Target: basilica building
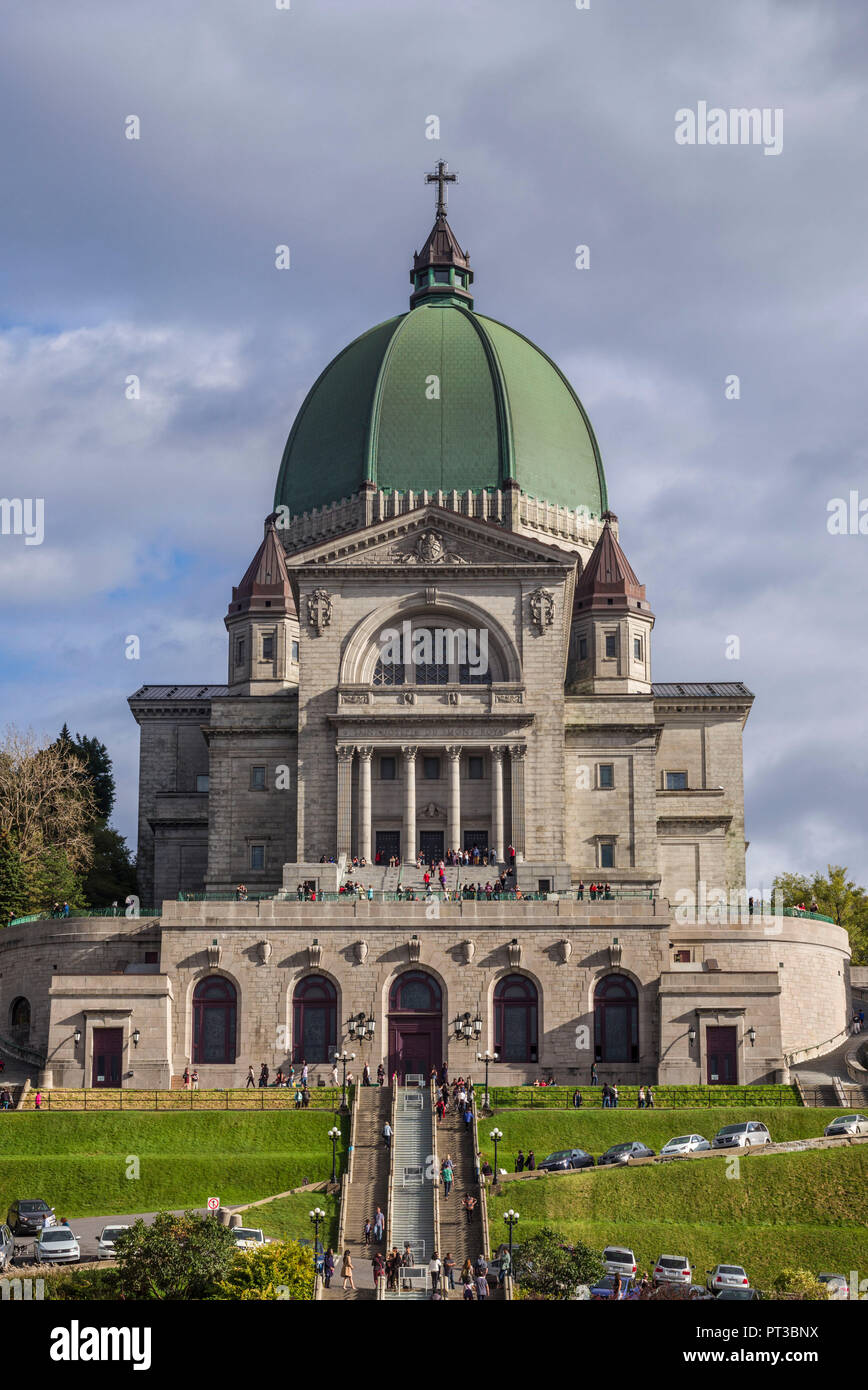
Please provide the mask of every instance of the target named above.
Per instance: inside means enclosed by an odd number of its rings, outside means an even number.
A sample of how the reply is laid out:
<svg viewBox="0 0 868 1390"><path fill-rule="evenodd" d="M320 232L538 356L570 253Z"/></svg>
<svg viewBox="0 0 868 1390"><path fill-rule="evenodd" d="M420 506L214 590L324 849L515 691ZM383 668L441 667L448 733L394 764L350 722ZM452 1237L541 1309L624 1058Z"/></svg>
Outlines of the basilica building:
<svg viewBox="0 0 868 1390"><path fill-rule="evenodd" d="M538 345L475 308L474 272L446 217L447 166L438 164L436 222L412 262L409 309L367 331L336 355L313 384L290 430L261 541L228 604L226 683L142 686L129 701L140 730L139 917L33 923L0 949L5 1007L27 996L30 1040L53 1084L163 1086L195 1064L203 1086L240 1084L248 1066L304 1061L324 1076L336 1051L411 1076L447 1060L452 1071L477 1072L476 1052L496 1054L491 1081L588 1081L595 1062L602 1081L724 1083L784 1080L794 1059L846 1030L850 963L846 933L828 921L750 912L746 896L742 735L754 695L732 680L651 681L655 609L626 555L592 424L571 383Z"/></svg>

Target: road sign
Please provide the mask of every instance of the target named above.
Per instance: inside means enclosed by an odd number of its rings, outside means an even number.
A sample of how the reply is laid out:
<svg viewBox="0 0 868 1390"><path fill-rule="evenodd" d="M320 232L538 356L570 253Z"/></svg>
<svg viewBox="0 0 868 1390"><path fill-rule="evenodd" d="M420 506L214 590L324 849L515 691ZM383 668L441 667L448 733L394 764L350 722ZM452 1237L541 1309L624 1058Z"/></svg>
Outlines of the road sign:
<svg viewBox="0 0 868 1390"><path fill-rule="evenodd" d="M209 1211L217 1211L220 1206L220 1199L217 1197L209 1197L207 1201L207 1207Z"/></svg>

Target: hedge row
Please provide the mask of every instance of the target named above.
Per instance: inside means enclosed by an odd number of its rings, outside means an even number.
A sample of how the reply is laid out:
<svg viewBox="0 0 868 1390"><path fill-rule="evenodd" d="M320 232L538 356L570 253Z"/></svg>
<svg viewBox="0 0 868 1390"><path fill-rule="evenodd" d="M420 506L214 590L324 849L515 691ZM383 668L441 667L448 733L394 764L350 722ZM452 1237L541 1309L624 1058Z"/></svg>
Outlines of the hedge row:
<svg viewBox="0 0 868 1390"><path fill-rule="evenodd" d="M714 1086L653 1086L655 1108L689 1109L741 1106L800 1106L801 1102L796 1088L790 1085ZM497 1108L571 1108L575 1087L524 1087L489 1087L490 1103ZM602 1087L579 1085L583 1108L602 1108ZM637 1108L639 1086L619 1086L619 1108ZM477 1084L477 1096L485 1089Z"/></svg>

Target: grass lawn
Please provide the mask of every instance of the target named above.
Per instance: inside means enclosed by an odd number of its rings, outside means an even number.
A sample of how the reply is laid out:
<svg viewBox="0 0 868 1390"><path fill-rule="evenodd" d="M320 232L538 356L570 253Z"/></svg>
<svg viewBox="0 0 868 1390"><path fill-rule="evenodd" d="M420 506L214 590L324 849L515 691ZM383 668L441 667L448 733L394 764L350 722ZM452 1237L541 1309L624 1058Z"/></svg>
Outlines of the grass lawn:
<svg viewBox="0 0 868 1390"><path fill-rule="evenodd" d="M725 1108L640 1111L636 1109L558 1111L496 1110L491 1120L479 1119L480 1149L493 1161L493 1146L488 1136L495 1126L505 1134L499 1146L499 1165L512 1171L516 1152L520 1146L526 1154L531 1147L538 1161L557 1149L579 1147L598 1157L612 1144L636 1139L646 1143L657 1152L671 1137L698 1132L710 1141L720 1127L749 1119L761 1120L766 1124L774 1141L819 1137L831 1119L846 1111L817 1108L775 1107Z"/></svg>
<svg viewBox="0 0 868 1390"><path fill-rule="evenodd" d="M331 1145L326 1132L337 1122L344 1133L337 1153L342 1172L349 1133L349 1116L342 1120L330 1112L290 1111L256 1113L220 1112L165 1114L104 1112L96 1114L4 1113L0 1118L0 1218L17 1197L44 1197L62 1216L72 1217L204 1206L208 1196L219 1196L224 1205L239 1204L301 1185L304 1180L321 1181L331 1176ZM133 1160L138 1160L138 1179L127 1175L134 1171Z"/></svg>
<svg viewBox="0 0 868 1390"><path fill-rule="evenodd" d="M754 1286L767 1291L775 1275L788 1265L849 1275L851 1269L864 1269L868 1251L868 1146L752 1157L741 1160L739 1178L728 1178L726 1157L639 1169L603 1170L504 1184L501 1196L489 1196L489 1217L493 1243L500 1243L504 1211L511 1207L521 1214L516 1238L549 1225L569 1240L582 1240L598 1252L613 1241L634 1249L640 1270L649 1270L660 1253L688 1255L696 1270L695 1283L704 1282L705 1271L720 1261L743 1264Z"/></svg>
<svg viewBox="0 0 868 1390"><path fill-rule="evenodd" d="M242 1213L242 1222L253 1227L260 1227L266 1236L276 1238L313 1239L313 1226L308 1213L316 1205L326 1212L327 1219L325 1225L320 1227L320 1237L326 1249L330 1246L336 1247L339 1222L339 1198L321 1193L314 1196L310 1194L295 1194Z"/></svg>

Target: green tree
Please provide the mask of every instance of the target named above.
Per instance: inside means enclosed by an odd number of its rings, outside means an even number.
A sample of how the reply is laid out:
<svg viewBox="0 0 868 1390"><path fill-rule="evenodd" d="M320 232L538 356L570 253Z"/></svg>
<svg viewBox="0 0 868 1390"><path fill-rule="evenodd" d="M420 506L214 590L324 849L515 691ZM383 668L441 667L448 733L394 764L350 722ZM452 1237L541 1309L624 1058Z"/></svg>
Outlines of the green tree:
<svg viewBox="0 0 868 1390"><path fill-rule="evenodd" d="M0 831L0 925L5 926L12 918L26 914L28 903L28 890L26 874L16 845L12 837L8 832Z"/></svg>
<svg viewBox="0 0 868 1390"><path fill-rule="evenodd" d="M548 1301L572 1299L579 1285L596 1283L605 1273L605 1266L597 1254L581 1242L568 1248L554 1230L546 1228L523 1241L514 1258L515 1277L523 1294Z"/></svg>
<svg viewBox="0 0 868 1390"><path fill-rule="evenodd" d="M778 1294L789 1294L805 1300L824 1301L828 1298L828 1291L825 1285L821 1283L811 1271L799 1268L785 1268L775 1277L772 1287L774 1292Z"/></svg>
<svg viewBox="0 0 868 1390"><path fill-rule="evenodd" d="M104 823L109 821L114 806L116 790L112 761L106 745L96 738L91 738L77 733L72 743L72 750L82 761L90 781L94 799L96 819Z"/></svg>
<svg viewBox="0 0 868 1390"><path fill-rule="evenodd" d="M785 908L804 904L808 909L815 900L821 914L830 917L848 932L854 965L868 963L868 895L864 889L848 878L848 869L843 866L829 864L825 876L818 870L810 877L795 873L784 873L777 876L773 886L781 891Z"/></svg>
<svg viewBox="0 0 868 1390"><path fill-rule="evenodd" d="M83 891L88 905L95 907L108 907L115 901L122 905L127 895L136 893L136 875L135 864L124 838L113 828L100 823L92 831L93 851L93 861L84 882Z"/></svg>
<svg viewBox="0 0 868 1390"><path fill-rule="evenodd" d="M312 1248L305 1247L293 1240L286 1240L244 1250L238 1250L233 1258L227 1278L221 1282L218 1298L244 1301L307 1300L312 1298L314 1287L314 1261Z"/></svg>
<svg viewBox="0 0 868 1390"><path fill-rule="evenodd" d="M216 1297L221 1283L227 1279L237 1247L231 1231L211 1218L204 1219L189 1211L177 1217L168 1212L159 1212L149 1227L139 1218L129 1230L121 1233L116 1242L117 1268L119 1296L125 1299L185 1301Z"/></svg>
<svg viewBox="0 0 868 1390"><path fill-rule="evenodd" d="M36 856L26 868L29 909L35 912L51 910L54 905L68 903L70 908L83 909L87 906L82 879L70 863L67 853L61 847L47 846L37 852Z"/></svg>

